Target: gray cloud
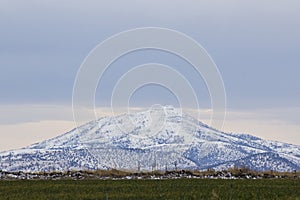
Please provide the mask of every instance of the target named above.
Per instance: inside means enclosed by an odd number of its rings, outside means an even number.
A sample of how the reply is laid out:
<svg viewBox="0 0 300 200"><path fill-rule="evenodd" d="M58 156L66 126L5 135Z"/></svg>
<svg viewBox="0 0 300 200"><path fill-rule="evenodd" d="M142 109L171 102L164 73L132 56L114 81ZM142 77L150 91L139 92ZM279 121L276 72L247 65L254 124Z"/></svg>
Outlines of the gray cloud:
<svg viewBox="0 0 300 200"><path fill-rule="evenodd" d="M13 1L1 1L0 12L0 66L1 72L0 77L1 103L53 103L57 102L70 103L73 83L77 71L83 59L94 46L111 35L130 28L145 26L159 26L171 28L181 31L193 37L206 48L220 69L227 89L228 105L233 108L275 107L289 105L298 107L300 98L300 81L298 77L300 59L298 55L300 43L300 15L299 10L300 2L295 0L284 1L282 0L274 2L269 0L245 2L235 0L223 1L218 0L208 1L161 1L80 1L44 1L30 0L25 2ZM150 58L140 57L135 61L141 64ZM116 72L121 71L122 63L115 67ZM123 65L131 65L132 61L125 60ZM178 61L169 58L171 64ZM189 73L190 79L194 77Z"/></svg>

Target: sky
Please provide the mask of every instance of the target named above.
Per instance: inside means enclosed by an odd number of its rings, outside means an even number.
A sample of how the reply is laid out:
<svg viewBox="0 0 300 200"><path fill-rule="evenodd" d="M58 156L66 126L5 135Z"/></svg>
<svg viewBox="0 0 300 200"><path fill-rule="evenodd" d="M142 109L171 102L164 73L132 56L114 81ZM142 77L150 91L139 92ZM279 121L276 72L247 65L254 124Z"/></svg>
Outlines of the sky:
<svg viewBox="0 0 300 200"><path fill-rule="evenodd" d="M240 1L235 0L175 1L78 1L56 0L46 1L30 0L26 1L0 0L0 139L0 151L23 147L61 134L75 127L72 112L72 91L77 72L83 61L92 49L110 36L129 29L144 27L161 27L176 30L191 37L204 47L216 64L223 79L227 98L227 115L223 131L249 133L266 139L277 140L300 145L300 11L300 2L296 0L280 0L276 1L266 0ZM95 99L100 115L109 115L109 106L112 89L120 77L134 66L151 62L166 64L180 71L190 82L197 94L202 111L210 110L210 97L206 86L201 76L196 75L189 64L170 53L154 50L143 50L128 54L115 61L104 75L98 86ZM129 102L134 107L148 107L155 103L179 105L177 99L166 89L153 85L138 89ZM201 120L206 122L209 118L204 114Z"/></svg>

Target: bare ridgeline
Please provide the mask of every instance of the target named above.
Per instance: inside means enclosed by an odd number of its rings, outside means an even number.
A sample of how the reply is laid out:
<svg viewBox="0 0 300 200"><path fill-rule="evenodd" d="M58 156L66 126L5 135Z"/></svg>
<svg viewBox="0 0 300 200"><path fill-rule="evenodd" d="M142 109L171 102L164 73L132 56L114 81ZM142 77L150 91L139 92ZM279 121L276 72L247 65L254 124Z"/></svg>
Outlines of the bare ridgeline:
<svg viewBox="0 0 300 200"><path fill-rule="evenodd" d="M178 110L170 106L131 114L125 114L114 117L104 117L86 124L80 127L55 138L31 145L25 148L0 153L0 179L32 179L36 178L45 179L70 178L78 179L87 178L176 178L181 177L192 178L274 178L299 177L300 163L300 146L267 140L244 134L225 133L212 128L185 114L181 114ZM128 118L132 122L133 126L128 122Z"/></svg>

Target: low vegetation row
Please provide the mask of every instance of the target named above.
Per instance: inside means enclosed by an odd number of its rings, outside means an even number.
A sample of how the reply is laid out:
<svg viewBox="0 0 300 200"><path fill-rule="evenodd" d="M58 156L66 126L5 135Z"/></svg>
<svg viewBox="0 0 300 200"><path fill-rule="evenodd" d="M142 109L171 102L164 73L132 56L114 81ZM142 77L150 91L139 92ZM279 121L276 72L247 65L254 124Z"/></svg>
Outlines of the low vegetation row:
<svg viewBox="0 0 300 200"><path fill-rule="evenodd" d="M182 178L223 179L300 179L300 171L288 172L267 171L263 172L252 171L245 167L235 167L227 170L217 171L210 169L204 171L192 170L185 170L163 171L146 171L148 172L137 171L119 170L115 169L105 170L85 171L81 170L77 171L55 172L40 172L36 173L28 172L12 172L0 171L0 180L27 179L29 180L34 179L46 180L69 179L74 179L78 180L83 179L175 179Z"/></svg>

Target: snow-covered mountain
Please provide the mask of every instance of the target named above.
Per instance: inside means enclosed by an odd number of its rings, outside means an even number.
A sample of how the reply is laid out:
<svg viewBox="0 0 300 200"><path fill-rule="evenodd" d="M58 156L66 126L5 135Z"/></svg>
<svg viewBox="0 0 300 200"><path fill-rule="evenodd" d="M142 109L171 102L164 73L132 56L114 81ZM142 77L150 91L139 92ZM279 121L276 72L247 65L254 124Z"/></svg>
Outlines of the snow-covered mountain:
<svg viewBox="0 0 300 200"><path fill-rule="evenodd" d="M204 169L213 168L219 170L235 166L246 166L255 170L291 171L300 169L300 146L278 142L265 140L246 134L239 134L227 133L216 130L202 123L188 115L182 114L172 107L167 106L133 114L125 114L115 117L104 117L86 124L62 135L18 150L9 151L0 153L0 170L7 171L47 171L88 170L114 168L136 170L195 169Z"/></svg>

